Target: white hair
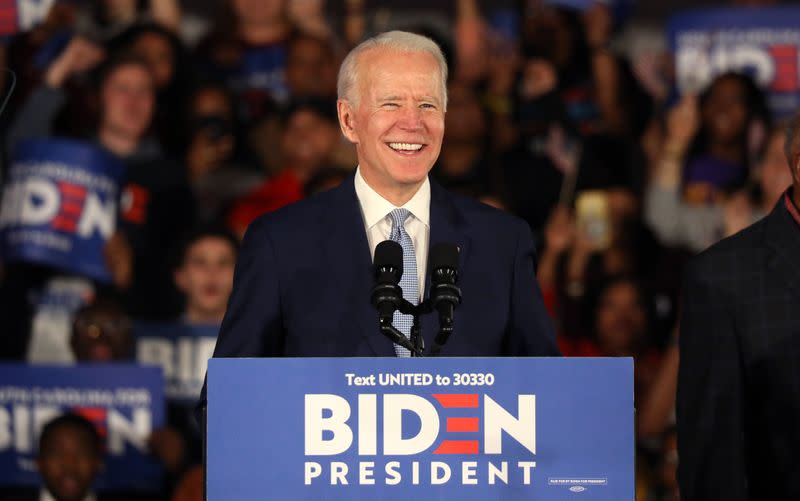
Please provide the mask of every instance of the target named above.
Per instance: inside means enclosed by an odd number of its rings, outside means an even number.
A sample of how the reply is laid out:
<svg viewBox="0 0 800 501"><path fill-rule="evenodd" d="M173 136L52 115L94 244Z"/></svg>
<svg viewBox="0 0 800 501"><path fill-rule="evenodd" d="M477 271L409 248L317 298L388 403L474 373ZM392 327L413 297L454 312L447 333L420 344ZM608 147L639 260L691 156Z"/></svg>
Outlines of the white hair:
<svg viewBox="0 0 800 501"><path fill-rule="evenodd" d="M446 61L439 46L434 41L427 37L413 33L395 30L379 34L365 40L351 50L342 62L338 75L337 88L338 98L349 102L354 106L358 106L359 96L357 90L354 94L353 89L357 89L357 80L359 73L359 57L365 52L380 48L407 53L427 53L433 56L439 66L441 93L443 100L443 110L447 109L447 83L448 69Z"/></svg>

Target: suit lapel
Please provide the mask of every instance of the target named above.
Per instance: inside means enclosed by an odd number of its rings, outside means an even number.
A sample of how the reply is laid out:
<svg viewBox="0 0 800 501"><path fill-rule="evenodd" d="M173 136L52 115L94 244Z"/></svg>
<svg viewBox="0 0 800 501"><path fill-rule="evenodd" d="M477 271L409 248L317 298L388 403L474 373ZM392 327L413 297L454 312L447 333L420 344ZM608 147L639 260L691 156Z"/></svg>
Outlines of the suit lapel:
<svg viewBox="0 0 800 501"><path fill-rule="evenodd" d="M469 255L470 247L470 240L467 234L466 222L450 196L443 187L431 179L430 229L429 250L438 243L453 243L459 247L459 272L463 275ZM433 340L439 329L438 315L434 312L423 317L422 322L422 331L426 349L428 351L433 344ZM429 263L426 267L426 276L425 297L430 298L431 282L430 277L432 272Z"/></svg>
<svg viewBox="0 0 800 501"><path fill-rule="evenodd" d="M322 241L325 262L329 263L331 276L335 290L342 290L341 297L334 298L333 304L345 303L340 306L346 308L353 321L352 327L356 328L376 356L395 356L394 348L389 340L382 335L378 327L378 317L377 312L370 303L370 293L373 286L372 263L368 241L358 200L355 192L353 176L350 176L330 194L335 198L325 215L325 226L327 230ZM352 326L346 324L341 327L346 330ZM349 336L342 333L344 340Z"/></svg>
<svg viewBox="0 0 800 501"><path fill-rule="evenodd" d="M800 229L784 205L782 197L768 217L766 228L766 235L767 244L775 251L768 262L769 270L774 270L781 275L781 279L789 282L791 290L800 295Z"/></svg>

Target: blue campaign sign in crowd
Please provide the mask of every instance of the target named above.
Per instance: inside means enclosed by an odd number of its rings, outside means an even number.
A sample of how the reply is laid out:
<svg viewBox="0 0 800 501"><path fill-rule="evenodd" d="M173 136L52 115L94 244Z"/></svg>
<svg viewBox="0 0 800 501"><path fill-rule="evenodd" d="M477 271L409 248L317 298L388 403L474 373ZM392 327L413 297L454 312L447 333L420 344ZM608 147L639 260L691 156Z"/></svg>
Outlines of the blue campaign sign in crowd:
<svg viewBox="0 0 800 501"><path fill-rule="evenodd" d="M120 489L157 490L161 488L163 479L163 468L149 452L147 442L152 432L165 425L165 407L161 369L122 364L85 366L26 366L19 364L2 364L0 368L0 440L0 485L40 485L41 481L35 462L38 452L38 440L43 424L65 412L71 412L85 417L94 424L103 439L105 447L105 467L94 486L99 489Z"/></svg>
<svg viewBox="0 0 800 501"><path fill-rule="evenodd" d="M98 280L110 280L103 256L103 246L116 229L119 183L124 170L122 164L108 152L87 143L61 139L32 139L19 144L16 149L3 192L0 220L3 256L8 261L25 261L48 265L60 270L88 276Z"/></svg>
<svg viewBox="0 0 800 501"><path fill-rule="evenodd" d="M714 77L727 71L747 72L767 94L769 106L777 117L789 117L800 105L800 28L796 20L800 17L800 7L788 6L777 6L763 9L737 8L696 10L674 15L668 25L669 42L674 53L676 72L676 82L679 93L698 92L708 85Z"/></svg>
<svg viewBox="0 0 800 501"><path fill-rule="evenodd" d="M157 323L139 322L133 327L136 340L136 361L140 364L160 367L163 371L165 382L165 394L169 400L179 404L193 406L197 403L204 381L208 359L212 356L219 328L215 325L192 325L184 323Z"/></svg>

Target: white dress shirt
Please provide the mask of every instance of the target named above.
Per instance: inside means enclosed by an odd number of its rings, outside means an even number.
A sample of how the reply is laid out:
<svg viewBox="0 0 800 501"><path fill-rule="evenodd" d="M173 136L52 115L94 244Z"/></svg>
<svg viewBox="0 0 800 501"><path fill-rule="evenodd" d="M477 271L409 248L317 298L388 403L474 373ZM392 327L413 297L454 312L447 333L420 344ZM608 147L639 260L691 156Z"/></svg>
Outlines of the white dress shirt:
<svg viewBox="0 0 800 501"><path fill-rule="evenodd" d="M404 226L413 243L416 256L420 300L424 295L425 276L430 230L430 183L427 176L424 183L409 201L401 207L408 210L411 214L406 220ZM375 249L380 242L389 239L392 227L392 221L389 215L396 207L371 188L362 177L358 168L355 175L355 191L360 204L362 216L370 248L371 255L374 259Z"/></svg>

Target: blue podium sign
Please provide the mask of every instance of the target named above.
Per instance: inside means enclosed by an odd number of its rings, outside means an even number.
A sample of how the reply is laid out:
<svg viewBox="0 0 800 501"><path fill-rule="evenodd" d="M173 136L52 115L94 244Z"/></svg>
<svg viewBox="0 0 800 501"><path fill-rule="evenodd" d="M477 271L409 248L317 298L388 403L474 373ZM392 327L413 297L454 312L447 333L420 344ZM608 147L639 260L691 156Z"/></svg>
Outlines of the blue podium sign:
<svg viewBox="0 0 800 501"><path fill-rule="evenodd" d="M209 500L283 499L334 500L564 500L634 500L634 445L633 364L630 358L431 358L409 359L379 358L288 358L284 359L213 359L209 360L208 389L207 491Z"/></svg>

